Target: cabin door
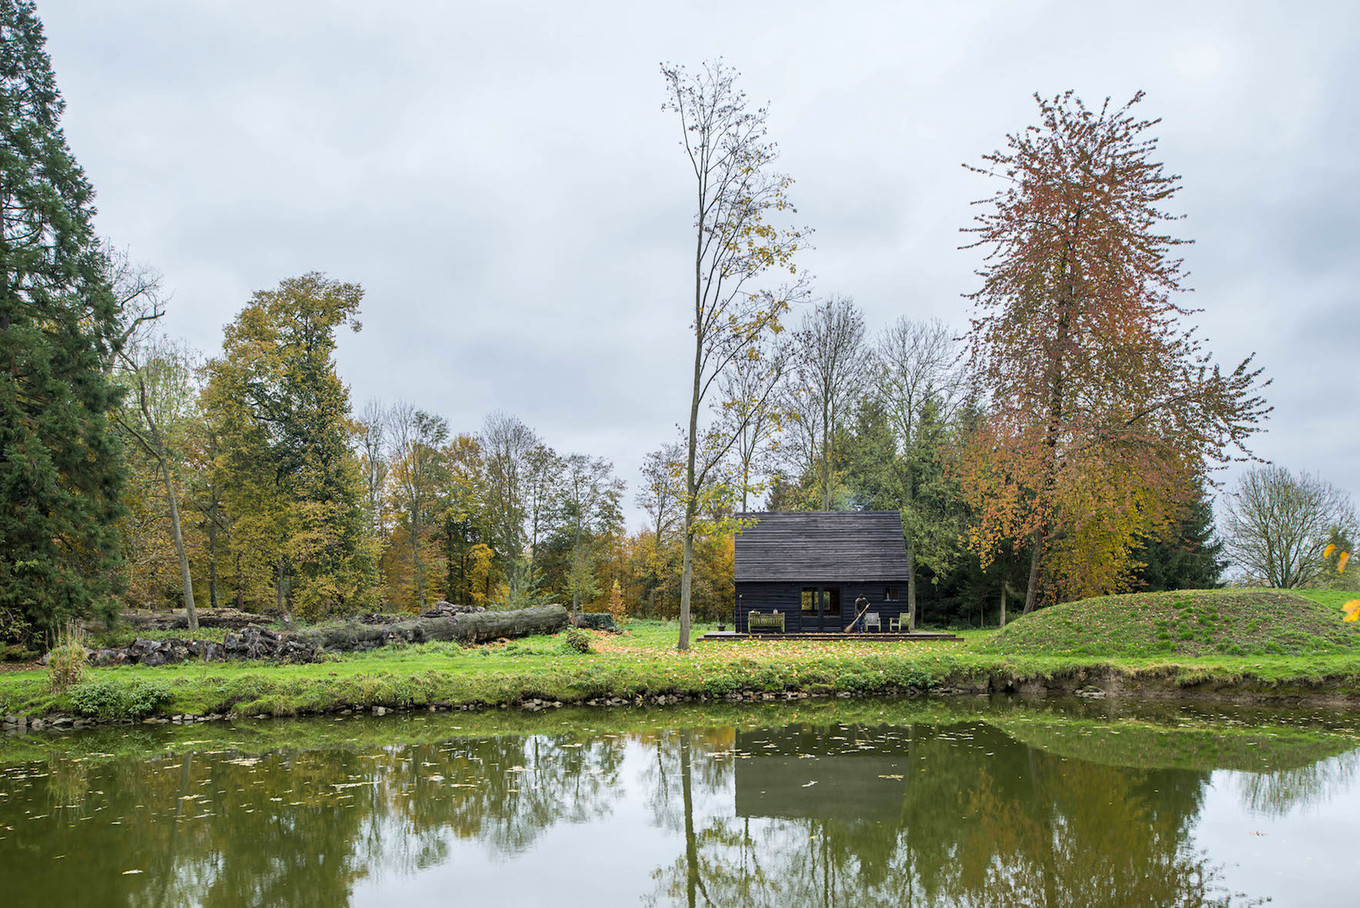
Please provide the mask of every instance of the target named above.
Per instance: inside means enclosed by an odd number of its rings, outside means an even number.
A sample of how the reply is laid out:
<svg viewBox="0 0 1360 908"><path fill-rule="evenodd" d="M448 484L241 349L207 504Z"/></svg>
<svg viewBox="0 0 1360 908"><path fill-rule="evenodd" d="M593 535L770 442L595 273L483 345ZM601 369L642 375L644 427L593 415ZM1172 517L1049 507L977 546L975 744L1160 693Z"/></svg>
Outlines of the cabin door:
<svg viewBox="0 0 1360 908"><path fill-rule="evenodd" d="M834 632L842 630L847 622L841 614L841 596L839 587L804 587L801 592L801 613L800 627L803 632Z"/></svg>

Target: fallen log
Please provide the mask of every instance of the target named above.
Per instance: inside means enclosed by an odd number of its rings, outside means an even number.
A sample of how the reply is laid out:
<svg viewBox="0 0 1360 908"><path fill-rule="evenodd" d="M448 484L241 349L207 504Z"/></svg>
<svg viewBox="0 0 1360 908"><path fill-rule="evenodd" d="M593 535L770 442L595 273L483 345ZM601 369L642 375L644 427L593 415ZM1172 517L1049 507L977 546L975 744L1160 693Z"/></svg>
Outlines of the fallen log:
<svg viewBox="0 0 1360 908"><path fill-rule="evenodd" d="M388 625L367 625L354 622L343 625L299 631L294 637L302 644L331 651L349 651L375 648L398 640L410 643L455 640L461 643L470 644L501 638L557 633L568 625L567 609L560 605L548 605L517 610L476 612L436 618L417 618Z"/></svg>
<svg viewBox="0 0 1360 908"><path fill-rule="evenodd" d="M547 605L524 609L501 611L489 611L458 615L451 618L421 619L421 623L437 625L441 630L445 626L452 625L452 638L464 643L474 643L505 637L518 637L536 634L555 634L566 628L568 624L568 611L563 605Z"/></svg>

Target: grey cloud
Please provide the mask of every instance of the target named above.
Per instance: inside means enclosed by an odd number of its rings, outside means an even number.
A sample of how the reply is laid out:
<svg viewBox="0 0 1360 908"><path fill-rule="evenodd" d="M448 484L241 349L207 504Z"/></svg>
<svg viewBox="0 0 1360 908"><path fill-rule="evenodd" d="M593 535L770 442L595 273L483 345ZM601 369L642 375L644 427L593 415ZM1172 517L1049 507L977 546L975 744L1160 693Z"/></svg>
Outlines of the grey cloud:
<svg viewBox="0 0 1360 908"><path fill-rule="evenodd" d="M876 330L903 314L965 324L977 257L956 247L988 182L962 170L1034 119L1031 96L1075 88L1092 104L1146 89L1168 170L1185 175L1176 229L1197 242L1185 250L1203 330L1222 363L1259 349L1277 411L1259 450L1289 467L1315 469L1360 497L1356 421L1328 401L1337 393L1356 401L1357 273L1360 120L1351 114L1360 58L1360 13L1352 3L1152 2L1132 17L1127 8L1045 2L684 5L412 2L387 5L340 0L280 4L44 1L40 8L67 108L65 131L99 194L99 230L164 271L175 298L169 327L210 349L252 291L313 269L366 286L363 334L341 340L340 364L355 398L409 399L470 432L491 409L509 408L560 448L610 456L624 473L670 435L684 413L691 187L656 65L724 55L741 70L751 99L770 102L770 126L817 249L804 259L821 293L852 293Z"/></svg>

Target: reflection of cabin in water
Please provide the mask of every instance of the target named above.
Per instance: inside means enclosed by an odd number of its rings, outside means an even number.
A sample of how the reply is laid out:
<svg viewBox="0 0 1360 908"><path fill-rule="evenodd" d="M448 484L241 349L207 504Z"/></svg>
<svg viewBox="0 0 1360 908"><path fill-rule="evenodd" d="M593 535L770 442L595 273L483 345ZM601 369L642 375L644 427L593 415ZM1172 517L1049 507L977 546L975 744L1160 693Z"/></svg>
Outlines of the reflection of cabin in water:
<svg viewBox="0 0 1360 908"><path fill-rule="evenodd" d="M735 763L735 812L738 817L808 818L882 822L896 820L901 814L906 779L910 773L910 729L837 725L828 727L792 726L783 728L737 731L736 750L744 756Z"/></svg>
<svg viewBox="0 0 1360 908"><path fill-rule="evenodd" d="M855 618L855 601L862 596L869 602L868 611L879 616L879 630L906 629L903 600L909 576L900 512L894 511L852 511L844 512L783 512L742 515L758 521L735 537L735 624L737 632L765 632L782 629L786 632L841 632ZM757 617L754 629L749 619L754 611ZM779 619L770 619L778 611Z"/></svg>

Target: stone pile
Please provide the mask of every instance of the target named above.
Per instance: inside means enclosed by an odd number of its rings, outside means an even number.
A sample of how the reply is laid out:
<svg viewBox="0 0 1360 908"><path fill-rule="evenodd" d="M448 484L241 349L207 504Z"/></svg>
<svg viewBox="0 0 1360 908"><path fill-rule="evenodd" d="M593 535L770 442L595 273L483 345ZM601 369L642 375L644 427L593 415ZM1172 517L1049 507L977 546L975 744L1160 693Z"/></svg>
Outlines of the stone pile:
<svg viewBox="0 0 1360 908"><path fill-rule="evenodd" d="M100 666L135 664L154 666L179 663L189 659L218 662L234 659L266 659L281 662L303 663L316 661L317 647L292 635L249 624L239 633L227 633L223 642L172 639L162 640L137 639L128 646L91 650L88 658L92 664Z"/></svg>

